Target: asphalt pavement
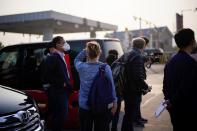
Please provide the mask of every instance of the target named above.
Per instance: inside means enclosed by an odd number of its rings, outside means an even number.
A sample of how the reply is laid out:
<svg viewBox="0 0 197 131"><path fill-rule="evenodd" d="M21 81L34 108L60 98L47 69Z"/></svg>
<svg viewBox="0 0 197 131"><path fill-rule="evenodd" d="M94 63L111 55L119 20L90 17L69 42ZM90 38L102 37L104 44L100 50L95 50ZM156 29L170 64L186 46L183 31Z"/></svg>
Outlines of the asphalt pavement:
<svg viewBox="0 0 197 131"><path fill-rule="evenodd" d="M164 65L151 65L153 66L149 69L147 69L147 83L152 86L152 91L143 97L141 108L142 116L147 119L148 119L148 123L144 125L146 126L143 128L136 127L135 130L136 131L171 131L173 130L172 127L170 120L170 118L168 112L165 110L157 119L154 115L154 113L157 107L158 107L160 103L163 99L162 87L163 83L163 73ZM122 106L121 111L119 124L118 126L120 131L121 128L122 118L124 114L124 104L122 101Z"/></svg>

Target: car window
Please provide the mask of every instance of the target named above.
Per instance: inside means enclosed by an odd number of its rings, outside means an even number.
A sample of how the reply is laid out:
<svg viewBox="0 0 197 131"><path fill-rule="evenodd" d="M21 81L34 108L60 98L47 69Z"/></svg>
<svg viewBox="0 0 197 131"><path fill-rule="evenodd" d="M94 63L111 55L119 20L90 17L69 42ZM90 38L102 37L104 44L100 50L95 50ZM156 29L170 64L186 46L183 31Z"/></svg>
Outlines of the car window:
<svg viewBox="0 0 197 131"><path fill-rule="evenodd" d="M15 67L17 62L18 55L18 51L15 50L13 51L2 52L0 55L0 69L3 70L11 69Z"/></svg>
<svg viewBox="0 0 197 131"><path fill-rule="evenodd" d="M104 41L103 47L104 49L104 54L107 55L108 55L108 51L114 49L118 51L119 57L123 55L123 51L121 45L119 41ZM107 57L106 55L105 57Z"/></svg>
<svg viewBox="0 0 197 131"><path fill-rule="evenodd" d="M27 49L25 53L25 59L27 60L31 60L29 59L33 60L34 58L35 62L35 66L39 66L44 58L46 57L45 52L46 49L44 48L39 48L37 49ZM28 61L24 61L26 62L27 65L28 63Z"/></svg>
<svg viewBox="0 0 197 131"><path fill-rule="evenodd" d="M32 88L38 88L38 89L40 88L42 83L41 80L41 64L45 57L46 57L44 53L45 52L45 48L44 47L42 48L31 48L25 49L25 53L24 66L23 78L24 82L23 83L24 87L27 87L31 89Z"/></svg>
<svg viewBox="0 0 197 131"><path fill-rule="evenodd" d="M86 45L86 41L68 41L68 43L70 46L72 51L74 51L78 53L79 52L83 50L84 49Z"/></svg>

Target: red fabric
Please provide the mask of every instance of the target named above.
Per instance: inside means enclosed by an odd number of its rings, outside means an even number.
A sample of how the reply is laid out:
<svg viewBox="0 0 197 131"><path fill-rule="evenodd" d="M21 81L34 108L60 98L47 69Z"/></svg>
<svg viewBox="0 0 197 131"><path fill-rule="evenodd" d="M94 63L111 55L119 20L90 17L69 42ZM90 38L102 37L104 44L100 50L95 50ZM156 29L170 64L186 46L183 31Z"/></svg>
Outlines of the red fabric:
<svg viewBox="0 0 197 131"><path fill-rule="evenodd" d="M70 58L69 54L65 54L65 56L64 56L67 66L69 72L70 78L70 82L73 88L74 86L74 82L72 74L70 62Z"/></svg>

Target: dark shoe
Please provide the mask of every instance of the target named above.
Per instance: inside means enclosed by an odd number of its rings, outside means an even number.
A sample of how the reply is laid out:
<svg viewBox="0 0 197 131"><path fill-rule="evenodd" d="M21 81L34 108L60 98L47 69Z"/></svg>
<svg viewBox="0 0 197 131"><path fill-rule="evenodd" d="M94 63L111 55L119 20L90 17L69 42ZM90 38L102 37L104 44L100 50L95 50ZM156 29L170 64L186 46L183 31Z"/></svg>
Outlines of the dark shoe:
<svg viewBox="0 0 197 131"><path fill-rule="evenodd" d="M133 126L138 127L142 127L143 128L144 127L144 123L137 121L139 122L134 122Z"/></svg>
<svg viewBox="0 0 197 131"><path fill-rule="evenodd" d="M148 119L142 118L139 120L141 123L148 123Z"/></svg>

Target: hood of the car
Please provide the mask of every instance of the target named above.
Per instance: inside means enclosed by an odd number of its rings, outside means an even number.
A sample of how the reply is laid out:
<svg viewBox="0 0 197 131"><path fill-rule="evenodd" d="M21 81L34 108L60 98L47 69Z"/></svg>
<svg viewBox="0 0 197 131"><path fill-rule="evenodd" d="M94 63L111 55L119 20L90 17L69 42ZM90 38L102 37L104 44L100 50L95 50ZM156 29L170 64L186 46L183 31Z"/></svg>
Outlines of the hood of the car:
<svg viewBox="0 0 197 131"><path fill-rule="evenodd" d="M5 115L16 112L17 111L24 109L33 105L34 104L31 98L30 98L26 95L20 92L20 91L9 89L11 88L1 87L0 85L0 116L3 115Z"/></svg>

